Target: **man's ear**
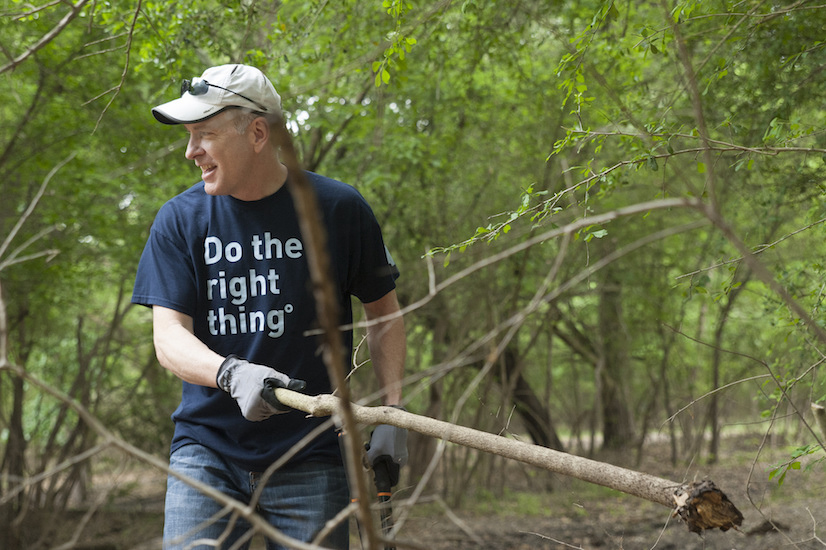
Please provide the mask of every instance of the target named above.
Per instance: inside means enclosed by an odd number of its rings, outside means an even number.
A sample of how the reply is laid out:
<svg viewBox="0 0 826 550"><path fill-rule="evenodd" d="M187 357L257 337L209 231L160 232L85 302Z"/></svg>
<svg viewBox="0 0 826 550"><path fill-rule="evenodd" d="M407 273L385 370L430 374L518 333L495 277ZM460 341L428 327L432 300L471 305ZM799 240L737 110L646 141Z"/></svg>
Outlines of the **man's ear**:
<svg viewBox="0 0 826 550"><path fill-rule="evenodd" d="M264 117L258 117L252 121L250 125L250 130L253 140L253 144L256 152L261 152L265 147L269 147L271 137L269 125Z"/></svg>

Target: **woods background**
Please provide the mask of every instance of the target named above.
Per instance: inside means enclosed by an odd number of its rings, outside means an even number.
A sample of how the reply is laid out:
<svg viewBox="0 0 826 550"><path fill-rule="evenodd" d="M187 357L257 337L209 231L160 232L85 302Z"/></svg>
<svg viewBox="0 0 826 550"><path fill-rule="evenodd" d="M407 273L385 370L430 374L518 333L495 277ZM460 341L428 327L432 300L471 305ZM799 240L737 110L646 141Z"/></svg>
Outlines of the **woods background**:
<svg viewBox="0 0 826 550"><path fill-rule="evenodd" d="M184 158L185 132L155 123L149 108L177 96L181 79L200 75L207 66L230 62L255 64L270 76L283 99L287 123L306 168L354 185L371 203L402 273L398 289L408 329L407 408L411 411L569 452L633 464L644 456L651 437L668 442L672 465L718 461L728 435L758 433L765 442L783 442L786 459L758 477L781 483L787 471L824 468L823 438L811 421L810 404L826 400L823 366L826 232L826 109L826 7L815 1L453 1L78 1L1 1L0 7L0 394L0 547L36 547L62 512L94 492L95 474L147 461L111 442L113 436L154 457L165 460L180 383L156 364L149 311L128 304L137 262L155 214L164 201L198 181L197 169ZM479 491L503 492L502 461L412 434L406 478L458 508ZM367 350L358 349L352 381L354 397L372 403Z"/></svg>

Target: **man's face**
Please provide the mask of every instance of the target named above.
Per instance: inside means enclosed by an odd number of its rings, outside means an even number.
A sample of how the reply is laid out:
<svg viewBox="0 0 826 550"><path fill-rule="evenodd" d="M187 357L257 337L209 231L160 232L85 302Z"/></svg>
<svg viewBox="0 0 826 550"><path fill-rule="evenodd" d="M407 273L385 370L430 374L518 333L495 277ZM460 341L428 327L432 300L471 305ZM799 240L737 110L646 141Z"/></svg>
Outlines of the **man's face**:
<svg viewBox="0 0 826 550"><path fill-rule="evenodd" d="M236 110L229 110L202 122L184 125L190 135L185 155L187 159L192 160L201 170L206 192L212 195L243 195L244 187L249 180L248 175L253 164L253 144L248 127L245 133L239 133L234 123L237 115Z"/></svg>

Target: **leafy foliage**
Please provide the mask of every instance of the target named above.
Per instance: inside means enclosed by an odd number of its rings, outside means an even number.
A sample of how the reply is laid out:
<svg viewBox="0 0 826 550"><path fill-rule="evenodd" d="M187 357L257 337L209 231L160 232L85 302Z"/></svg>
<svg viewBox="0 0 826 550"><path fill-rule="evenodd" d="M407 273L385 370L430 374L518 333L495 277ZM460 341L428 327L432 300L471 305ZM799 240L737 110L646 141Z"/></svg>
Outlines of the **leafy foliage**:
<svg viewBox="0 0 826 550"><path fill-rule="evenodd" d="M7 100L0 108L0 243L0 279L8 314L9 361L71 395L131 440L162 454L167 419L177 400L177 381L154 363L148 314L127 305L134 270L154 214L164 201L198 179L183 157L184 133L154 124L148 108L176 96L179 82L216 63L248 62L270 74L282 96L288 122L306 166L355 185L372 203L404 276L398 282L403 303L418 305L408 316L411 409L497 432L512 431L552 445L557 431L569 434L572 450L586 450L597 435L610 435L608 408L625 419L626 446L640 445L649 432L663 430L673 441L674 461L715 454L704 447L704 433L757 419L766 431L786 430L801 446L770 475L780 480L823 449L799 428L805 403L826 398L822 369L824 274L826 115L822 108L823 7L811 5L689 0L671 5L593 1L551 5L547 2L297 1L223 0L49 3L39 6L8 0L0 6L0 41L4 54L0 89ZM73 453L94 444L80 433L83 424L47 395L18 385L3 370L0 445L8 456L18 436L34 457L74 440ZM457 449L444 460L457 493L487 466ZM366 395L372 382L358 373L352 384ZM419 442L420 456L429 459L427 442ZM47 467L43 460L16 474Z"/></svg>

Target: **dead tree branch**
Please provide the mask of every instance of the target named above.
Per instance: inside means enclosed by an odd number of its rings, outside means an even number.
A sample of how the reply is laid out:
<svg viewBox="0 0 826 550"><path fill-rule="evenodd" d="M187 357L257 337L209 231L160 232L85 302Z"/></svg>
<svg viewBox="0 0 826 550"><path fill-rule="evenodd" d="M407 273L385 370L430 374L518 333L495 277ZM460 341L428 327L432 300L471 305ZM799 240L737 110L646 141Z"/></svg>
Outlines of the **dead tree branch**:
<svg viewBox="0 0 826 550"><path fill-rule="evenodd" d="M287 187L294 200L301 233L308 243L307 252L308 263L317 313L323 336L323 356L330 380L342 396L344 405L338 408L338 416L343 427L344 460L351 486L352 497L358 501L357 515L361 532L369 548L378 548L379 538L369 511L367 481L359 466L360 450L362 445L355 427L356 422L349 407L349 387L346 381L346 364L344 355L339 351L343 349L343 337L338 327L340 307L331 275L332 271L327 245L327 236L323 225L315 191L307 179L296 152L290 135L281 117L272 127L276 129L274 138L282 154L282 160L289 172Z"/></svg>
<svg viewBox="0 0 826 550"><path fill-rule="evenodd" d="M411 413L390 407L368 407L350 404L353 416L361 425L390 424L426 435L542 468L557 473L606 487L671 508L687 523L689 529L694 532L717 528L724 531L742 525L743 515L710 480L699 483L679 483L609 464L565 453ZM332 395L310 396L283 389L275 389L277 397L284 404L317 417L338 414L342 400Z"/></svg>

